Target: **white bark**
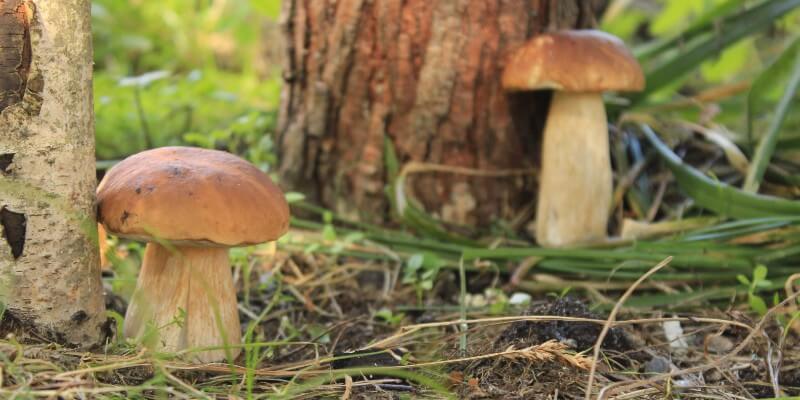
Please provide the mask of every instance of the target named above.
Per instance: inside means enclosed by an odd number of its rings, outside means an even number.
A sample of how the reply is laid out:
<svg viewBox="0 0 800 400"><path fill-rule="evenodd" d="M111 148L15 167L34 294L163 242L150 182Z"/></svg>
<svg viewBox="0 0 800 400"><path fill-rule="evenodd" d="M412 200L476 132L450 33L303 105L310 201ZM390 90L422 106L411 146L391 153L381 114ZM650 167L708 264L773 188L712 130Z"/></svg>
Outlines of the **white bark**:
<svg viewBox="0 0 800 400"><path fill-rule="evenodd" d="M601 95L597 93L567 93L555 91L553 96L543 138L542 163L536 222L537 242L542 246L555 247L586 243L605 238L609 211L612 199L612 171L610 161L606 113Z"/></svg>
<svg viewBox="0 0 800 400"><path fill-rule="evenodd" d="M16 222L7 217L0 238L0 301L7 307L0 331L12 330L73 346L87 347L100 342L106 318L100 277L93 208L95 186L92 87L92 56L89 0L0 0L0 68L0 101L0 132L0 159L13 160L0 174L0 210L17 217ZM18 96L9 95L9 82L15 79L13 72L14 62L23 86ZM24 239L23 246L10 244L9 236ZM19 215L25 217L24 236L20 233ZM25 59L25 45L30 56Z"/></svg>

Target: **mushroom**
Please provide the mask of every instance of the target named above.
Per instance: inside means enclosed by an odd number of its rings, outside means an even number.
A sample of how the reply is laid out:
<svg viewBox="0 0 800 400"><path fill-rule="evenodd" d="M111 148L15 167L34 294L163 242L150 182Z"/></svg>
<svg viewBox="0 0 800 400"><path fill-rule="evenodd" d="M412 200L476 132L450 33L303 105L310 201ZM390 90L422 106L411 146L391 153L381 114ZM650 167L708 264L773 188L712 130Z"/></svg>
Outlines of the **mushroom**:
<svg viewBox="0 0 800 400"><path fill-rule="evenodd" d="M111 264L107 256L107 252L109 247L107 241L107 234L102 224L97 225L98 242L100 257L100 265L101 271L107 271L111 270Z"/></svg>
<svg viewBox="0 0 800 400"><path fill-rule="evenodd" d="M195 361L212 362L235 358L240 352L241 329L227 248L248 245L276 240L288 230L289 209L282 192L267 175L251 164L233 155L221 151L182 147L165 147L142 152L127 158L110 169L97 189L98 219L109 232L121 237L149 242L146 247L136 290L132 297L125 316L124 335L130 338L140 338L158 328L160 341L154 347L172 351L203 347L217 347L192 354Z"/></svg>
<svg viewBox="0 0 800 400"><path fill-rule="evenodd" d="M582 30L545 33L530 40L512 54L506 65L502 79L503 88L508 91L554 90L543 136L541 169L536 221L536 239L539 244L546 247L559 247L601 240L606 237L608 220L612 199L612 172L610 160L607 120L602 95L602 91L641 91L645 84L643 73L638 63L620 39L601 31Z"/></svg>

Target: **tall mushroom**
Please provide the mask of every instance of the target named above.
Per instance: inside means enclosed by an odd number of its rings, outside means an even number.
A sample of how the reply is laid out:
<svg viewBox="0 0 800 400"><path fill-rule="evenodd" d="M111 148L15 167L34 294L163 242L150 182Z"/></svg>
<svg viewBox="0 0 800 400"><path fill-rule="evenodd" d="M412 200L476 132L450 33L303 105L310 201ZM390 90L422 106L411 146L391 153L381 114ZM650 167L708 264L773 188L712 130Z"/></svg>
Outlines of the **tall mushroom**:
<svg viewBox="0 0 800 400"><path fill-rule="evenodd" d="M119 236L148 242L135 293L130 302L125 318L124 333L126 337L139 338L156 328L161 342L156 346L172 351L201 347L221 347L193 353L193 359L202 362L218 361L239 355L240 348L229 346L239 344L241 335L236 296L227 251L228 247L248 245L275 240L287 231L289 219L288 205L280 189L261 171L246 161L225 152L185 147L166 147L139 153L124 160L110 169L97 189L98 219L109 232Z"/></svg>
<svg viewBox="0 0 800 400"><path fill-rule="evenodd" d="M533 38L512 54L505 68L502 80L503 88L508 91L527 91L547 89L554 91L545 127L542 149L542 160L536 222L537 241L541 246L556 247L584 243L605 238L609 211L612 199L612 171L610 162L607 120L602 95L602 91L641 91L645 84L644 76L638 63L620 39L600 31L583 30L550 32Z"/></svg>

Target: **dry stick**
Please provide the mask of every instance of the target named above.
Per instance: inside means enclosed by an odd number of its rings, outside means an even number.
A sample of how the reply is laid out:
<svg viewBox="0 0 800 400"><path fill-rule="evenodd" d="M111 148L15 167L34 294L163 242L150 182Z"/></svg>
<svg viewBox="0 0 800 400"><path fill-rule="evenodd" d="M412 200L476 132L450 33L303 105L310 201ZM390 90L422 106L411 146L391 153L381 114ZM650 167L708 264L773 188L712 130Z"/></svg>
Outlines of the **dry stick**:
<svg viewBox="0 0 800 400"><path fill-rule="evenodd" d="M670 103L663 104L642 108L640 112L654 113L657 111L664 111L691 106L703 107L706 103L719 101L739 94L750 89L751 81L741 81L739 82L717 86L701 92L694 96L688 98L684 98Z"/></svg>
<svg viewBox="0 0 800 400"><path fill-rule="evenodd" d="M668 180L662 179L659 183L657 191L650 208L647 212L646 217L646 222L651 222L655 219L656 215L660 208L667 188Z"/></svg>
<svg viewBox="0 0 800 400"><path fill-rule="evenodd" d="M780 387L779 381L780 367L780 363L782 359L781 349L777 348L778 358L777 364L773 358L773 342L765 331L762 335L766 338L767 346L767 354L766 361L767 369L769 374L774 396L783 396L784 394Z"/></svg>
<svg viewBox="0 0 800 400"><path fill-rule="evenodd" d="M620 180L612 196L613 201L610 208L610 212L613 212L622 202L627 191L631 188L651 159L647 157L636 162Z"/></svg>
<svg viewBox="0 0 800 400"><path fill-rule="evenodd" d="M551 340L538 345L535 345L520 349L514 349L513 346L503 351L474 356L464 357L454 359L434 361L397 366L391 368L403 368L401 369L446 365L499 357L512 358L525 358L537 360L559 360L578 368L585 369L590 362L587 358L579 354L573 354L565 353L566 346L554 340Z"/></svg>
<svg viewBox="0 0 800 400"><path fill-rule="evenodd" d="M178 378L173 375L160 363L158 365L159 370L171 381L190 393L197 399L203 398L204 399L211 399L208 395L200 391L189 385L182 380Z"/></svg>
<svg viewBox="0 0 800 400"><path fill-rule="evenodd" d="M351 393L353 384L353 380L351 376L346 374L345 379L345 389L343 395L341 396L341 400L349 400L351 396Z"/></svg>
<svg viewBox="0 0 800 400"><path fill-rule="evenodd" d="M407 202L406 198L411 196L406 196L405 191L405 185L406 177L413 173L432 172L448 173L479 177L494 177L517 176L529 175L536 176L537 169L533 168L527 169L513 169L485 170L458 166L454 166L431 163L417 162L412 161L405 164L401 169L397 177L397 184L394 195L398 203L398 211L402 214Z"/></svg>
<svg viewBox="0 0 800 400"><path fill-rule="evenodd" d="M405 164L398 175L404 177L412 173L429 172L440 172L483 177L497 177L521 175L535 175L538 170L534 168L522 169L511 169L485 170L474 168L447 165L431 163L417 162L412 161Z"/></svg>
<svg viewBox="0 0 800 400"><path fill-rule="evenodd" d="M667 265L672 261L673 257L668 257L652 268L633 283L626 291L614 306L607 319L595 344L593 354L593 362L591 366L585 396L585 400L591 400L591 395L597 366L603 341L604 340L624 302L632 295L635 290L642 282Z"/></svg>
<svg viewBox="0 0 800 400"><path fill-rule="evenodd" d="M29 395L33 397L58 398L71 398L79 396L94 395L118 393L130 389L124 386L109 386L107 387L90 387L72 388L65 390L54 389L40 390L32 390L28 389L24 391L24 395ZM11 390L0 388L0 396L9 396L4 398L14 398L20 394L20 389ZM136 389L143 390L153 390L161 389L154 386L136 386ZM169 394L175 395L174 392Z"/></svg>
<svg viewBox="0 0 800 400"><path fill-rule="evenodd" d="M607 392L614 393L610 391L620 388L634 387L654 383L664 379L671 378L676 376L705 371L712 368L716 368L720 367L722 363L732 358L742 351L757 334L763 330L763 327L772 316L778 311L783 309L789 304L794 301L800 296L800 291L788 297L783 301L769 310L750 331L738 346L712 363L707 365L694 367L663 374L635 383L619 382L609 385L603 388L598 395L598 399L602 400Z"/></svg>
<svg viewBox="0 0 800 400"><path fill-rule="evenodd" d="M598 324L604 324L608 321L599 319L557 316L514 316L512 317L497 317L467 320L463 322L459 320L426 323L406 326L401 328L401 331L387 338L361 348L358 350L367 350L375 348L382 348L391 347L392 344L401 338L426 328L438 328L456 325L461 323L474 324L484 323L487 324L501 324L525 321L536 322L556 321L577 322L584 322ZM719 324L728 324L750 330L753 328L746 324L736 321L713 318L663 317L659 318L650 318L636 319L621 321L614 321L612 326L658 323L662 323L666 321L693 322L697 322Z"/></svg>

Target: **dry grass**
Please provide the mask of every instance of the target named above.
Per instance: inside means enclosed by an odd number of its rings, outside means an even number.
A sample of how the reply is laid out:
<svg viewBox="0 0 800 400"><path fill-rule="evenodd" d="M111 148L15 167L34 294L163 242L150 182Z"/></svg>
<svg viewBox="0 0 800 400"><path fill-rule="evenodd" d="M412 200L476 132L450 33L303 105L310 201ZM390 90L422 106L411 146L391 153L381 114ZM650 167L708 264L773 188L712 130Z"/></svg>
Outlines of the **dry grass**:
<svg viewBox="0 0 800 400"><path fill-rule="evenodd" d="M78 352L49 344L18 344L12 336L0 342L0 398L404 398L518 398L567 399L584 397L584 391L608 399L658 399L676 397L691 399L741 399L800 394L800 346L795 332L783 330L775 318L785 316L793 296L759 319L735 302L673 315L621 307L617 318L607 318L590 311L574 300L540 299L527 311L509 306L493 316L486 307L469 309L467 320L458 319L457 306L458 292L454 274L445 270L425 300L425 311L410 310L392 322L377 316L378 310L416 304L414 289L398 283L397 264L299 252L270 254L261 250L251 253L235 270L240 288L249 287L249 295L240 294L243 321L253 329L242 356L233 363L194 365L181 361L181 354L156 354L113 339L100 352ZM665 323L678 323L683 331L679 346L665 336ZM590 350L595 341L602 342L595 362ZM467 334L466 352L459 350L460 335ZM609 339L597 341L602 328L608 331ZM619 298L619 291L604 292L608 298ZM596 374L590 380L590 369L596 368Z"/></svg>

